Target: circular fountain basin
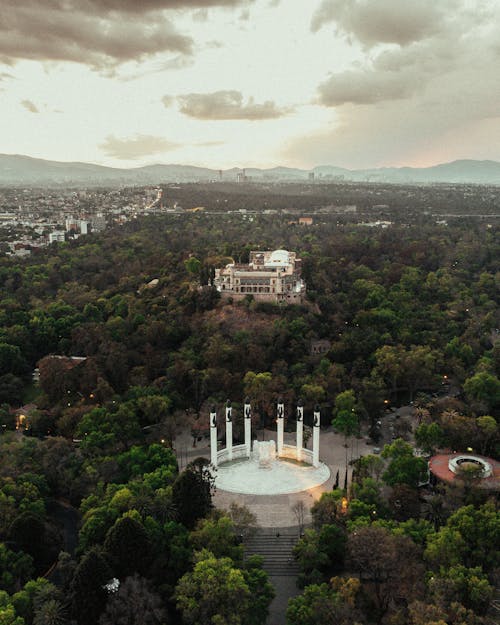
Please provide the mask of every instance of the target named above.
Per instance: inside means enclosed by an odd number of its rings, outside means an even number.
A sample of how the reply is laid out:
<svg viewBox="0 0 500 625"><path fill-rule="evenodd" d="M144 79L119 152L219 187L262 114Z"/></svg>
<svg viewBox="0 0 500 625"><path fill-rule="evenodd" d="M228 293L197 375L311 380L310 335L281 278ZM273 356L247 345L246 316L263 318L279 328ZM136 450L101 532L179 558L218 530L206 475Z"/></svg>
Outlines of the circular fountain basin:
<svg viewBox="0 0 500 625"><path fill-rule="evenodd" d="M275 459L264 466L253 458L251 459L240 459L218 465L215 482L217 489L235 493L259 495L272 495L296 493L319 486L330 478L330 468L321 462L317 468L303 463L298 463L284 459Z"/></svg>

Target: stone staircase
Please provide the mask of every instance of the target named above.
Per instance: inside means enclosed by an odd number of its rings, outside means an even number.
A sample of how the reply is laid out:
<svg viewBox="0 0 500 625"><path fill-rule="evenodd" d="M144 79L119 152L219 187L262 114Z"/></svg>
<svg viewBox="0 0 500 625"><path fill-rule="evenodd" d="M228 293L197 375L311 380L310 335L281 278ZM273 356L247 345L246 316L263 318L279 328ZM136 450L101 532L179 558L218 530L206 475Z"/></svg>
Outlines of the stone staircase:
<svg viewBox="0 0 500 625"><path fill-rule="evenodd" d="M296 577L299 571L299 568L293 557L292 551L299 538L299 531L297 527L293 528L259 528L254 536L247 538L244 545L246 557L253 555L259 555L263 557L263 567L270 577Z"/></svg>

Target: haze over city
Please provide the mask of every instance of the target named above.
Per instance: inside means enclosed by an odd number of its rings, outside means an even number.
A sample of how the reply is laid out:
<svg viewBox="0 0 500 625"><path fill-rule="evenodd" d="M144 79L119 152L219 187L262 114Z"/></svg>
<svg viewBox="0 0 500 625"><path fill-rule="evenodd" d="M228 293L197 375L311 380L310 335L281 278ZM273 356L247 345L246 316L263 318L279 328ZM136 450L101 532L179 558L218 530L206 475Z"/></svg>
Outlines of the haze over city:
<svg viewBox="0 0 500 625"><path fill-rule="evenodd" d="M285 165L306 168L324 164L353 168L404 166L422 167L462 158L500 160L500 93L498 28L500 9L498 1L450 0L413 2L409 0L316 0L312 2L268 0L86 0L3 0L0 30L1 152L64 161L84 161L117 167L139 166L155 162L187 164L217 168Z"/></svg>

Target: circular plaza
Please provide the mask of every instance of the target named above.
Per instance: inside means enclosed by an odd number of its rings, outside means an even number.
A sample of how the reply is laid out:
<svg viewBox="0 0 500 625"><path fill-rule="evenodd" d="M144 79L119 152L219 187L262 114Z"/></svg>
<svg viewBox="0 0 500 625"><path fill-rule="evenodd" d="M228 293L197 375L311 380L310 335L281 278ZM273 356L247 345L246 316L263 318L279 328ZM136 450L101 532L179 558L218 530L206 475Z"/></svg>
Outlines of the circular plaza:
<svg viewBox="0 0 500 625"><path fill-rule="evenodd" d="M288 459L273 459L268 466L263 468L256 459L252 458L248 460L236 460L224 463L217 467L216 482L217 489L232 493L251 495L278 495L295 493L308 490L324 484L330 478L330 468L321 462L318 467L302 463L297 463Z"/></svg>

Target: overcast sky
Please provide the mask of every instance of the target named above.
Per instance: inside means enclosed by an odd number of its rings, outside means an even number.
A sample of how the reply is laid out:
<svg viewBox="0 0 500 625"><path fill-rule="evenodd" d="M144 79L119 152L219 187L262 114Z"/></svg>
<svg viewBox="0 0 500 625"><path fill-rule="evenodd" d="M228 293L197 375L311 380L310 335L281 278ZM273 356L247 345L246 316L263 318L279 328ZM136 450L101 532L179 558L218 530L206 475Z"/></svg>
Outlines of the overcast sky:
<svg viewBox="0 0 500 625"><path fill-rule="evenodd" d="M161 162L219 167L284 165L306 167L328 164L354 168L386 166L425 166L461 158L500 160L500 0L0 0L0 151L63 161L78 160L122 167Z"/></svg>

